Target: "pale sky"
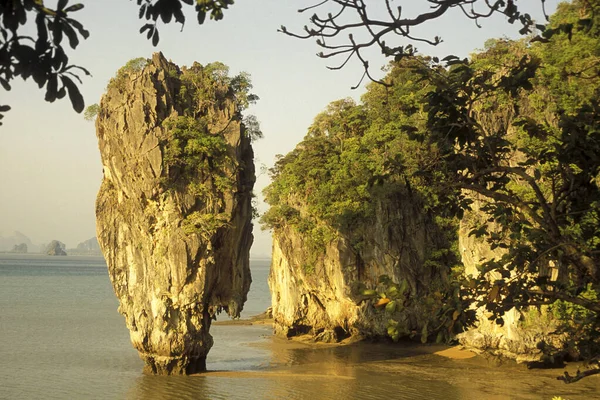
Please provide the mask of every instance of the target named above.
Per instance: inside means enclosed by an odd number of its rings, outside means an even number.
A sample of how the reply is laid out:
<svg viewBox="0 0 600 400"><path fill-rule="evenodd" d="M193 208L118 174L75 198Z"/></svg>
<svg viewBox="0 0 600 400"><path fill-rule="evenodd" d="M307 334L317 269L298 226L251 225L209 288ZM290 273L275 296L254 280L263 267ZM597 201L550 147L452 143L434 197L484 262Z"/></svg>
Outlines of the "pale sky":
<svg viewBox="0 0 600 400"><path fill-rule="evenodd" d="M314 42L294 39L277 32L282 24L299 32L306 23L308 16L295 11L318 1L264 0L237 0L221 21L198 26L192 13L184 29L173 23L160 29L161 41L155 49L138 31L143 23L138 19L136 2L124 0L81 0L85 7L76 17L92 34L69 54L73 63L88 68L94 76L85 78L81 89L87 105L98 102L109 80L129 59L150 56L154 51L162 51L166 57L182 67L196 61L205 64L218 60L228 65L233 74L243 71L250 72L259 103L248 110L260 120L265 138L254 144L258 172L261 164L272 166L276 154L286 154L303 138L314 117L332 101L346 97L359 99L365 88L351 90L361 77L362 67L355 61L339 72L325 69L327 62L314 56L320 50ZM96 194L103 176L94 125L72 110L68 98L51 104L44 101L44 92L31 80L25 82L13 80L11 92L0 91L0 103L12 106L0 127L0 235L8 236L16 229L38 244L57 239L72 247L96 235L94 208ZM504 36L517 37L518 25L510 25L501 17L482 21L482 30L458 12L421 27L420 32L430 36L441 35L445 42L434 48L422 44L418 46L420 53L441 56L453 54L463 57L482 47L488 38ZM269 256L271 247L270 234L262 231L256 222L252 256ZM540 1L532 0L516 2L541 21ZM375 72L387 62L373 51L369 56ZM395 4L407 7L424 4L426 0L395 0ZM268 183L268 176L261 175L254 189L258 195ZM558 0L546 0L546 10L553 13Z"/></svg>

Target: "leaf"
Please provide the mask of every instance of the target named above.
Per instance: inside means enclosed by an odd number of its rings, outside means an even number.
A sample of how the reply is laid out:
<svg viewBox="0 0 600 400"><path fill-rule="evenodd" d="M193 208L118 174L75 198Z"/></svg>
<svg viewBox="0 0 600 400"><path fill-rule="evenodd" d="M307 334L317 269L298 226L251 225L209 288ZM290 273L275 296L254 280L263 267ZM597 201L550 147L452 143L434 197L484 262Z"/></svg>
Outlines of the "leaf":
<svg viewBox="0 0 600 400"><path fill-rule="evenodd" d="M65 97L66 93L65 87L64 86L60 88L57 93L57 99L61 99Z"/></svg>
<svg viewBox="0 0 600 400"><path fill-rule="evenodd" d="M58 46L61 43L63 35L62 24L59 19L55 19L53 23L53 27L52 31L53 35L53 40L54 44Z"/></svg>
<svg viewBox="0 0 600 400"><path fill-rule="evenodd" d="M68 2L68 0L59 0L57 4L57 11L62 11L64 9Z"/></svg>
<svg viewBox="0 0 600 400"><path fill-rule="evenodd" d="M386 297L387 298L381 298L375 305L375 307L382 307L389 303L390 303L391 300L390 299Z"/></svg>
<svg viewBox="0 0 600 400"><path fill-rule="evenodd" d="M487 298L488 300L488 302L493 302L497 300L498 299L500 290L500 286L498 285L494 285L491 290L488 294Z"/></svg>
<svg viewBox="0 0 600 400"><path fill-rule="evenodd" d="M3 90L10 91L11 89L11 87L7 80L1 77L0 78L0 85L5 89Z"/></svg>
<svg viewBox="0 0 600 400"><path fill-rule="evenodd" d="M453 312L452 319L454 321L456 321L460 315L462 313L458 310L456 310Z"/></svg>
<svg viewBox="0 0 600 400"><path fill-rule="evenodd" d="M74 49L78 46L79 42L79 40L76 33L70 25L66 24L65 23L63 27L65 35L68 37L70 48Z"/></svg>
<svg viewBox="0 0 600 400"><path fill-rule="evenodd" d="M53 102L56 100L57 96L58 86L58 82L57 75L54 74L49 77L48 82L46 87L46 91L45 100L49 102Z"/></svg>
<svg viewBox="0 0 600 400"><path fill-rule="evenodd" d="M177 8L179 9L175 9L174 12L175 21L181 23L182 25L185 24L185 17L182 11L181 12L181 8ZM183 30L183 27L182 28Z"/></svg>
<svg viewBox="0 0 600 400"><path fill-rule="evenodd" d="M39 65L35 65L31 70L33 79L38 85L40 89L46 84L47 78L46 72L43 67Z"/></svg>
<svg viewBox="0 0 600 400"><path fill-rule="evenodd" d="M168 8L164 5L160 8L160 16L163 22L166 24L170 23L171 19L172 19L173 13L172 9ZM163 3L166 4L170 4L168 3Z"/></svg>
<svg viewBox="0 0 600 400"><path fill-rule="evenodd" d="M71 26L75 28L84 39L88 38L90 34L83 26L80 22L74 19L68 18L66 20Z"/></svg>
<svg viewBox="0 0 600 400"><path fill-rule="evenodd" d="M140 29L139 32L142 33L149 29L150 29L154 26L153 25L148 23L148 24L143 25Z"/></svg>
<svg viewBox="0 0 600 400"><path fill-rule="evenodd" d="M12 109L11 108L11 107L7 105L0 105L0 112L6 112Z"/></svg>
<svg viewBox="0 0 600 400"><path fill-rule="evenodd" d="M70 78L65 76L61 76L61 80L64 86L67 90L69 95L70 100L74 109L77 113L81 113L85 107L84 101L79 89L75 84Z"/></svg>
<svg viewBox="0 0 600 400"><path fill-rule="evenodd" d="M39 13L36 17L36 22L38 37L36 41L36 51L42 53L43 48L48 46L48 34L45 21L45 17L43 13Z"/></svg>
<svg viewBox="0 0 600 400"><path fill-rule="evenodd" d="M408 284L407 280L403 280L400 282L400 286L398 289L399 296L401 296L405 293L408 288Z"/></svg>
<svg viewBox="0 0 600 400"><path fill-rule="evenodd" d="M159 34L157 29L156 28L152 37L152 42L153 46L157 46L159 42Z"/></svg>
<svg viewBox="0 0 600 400"><path fill-rule="evenodd" d="M198 10L197 15L197 20L200 25L202 25L205 21L206 16L206 12L204 11Z"/></svg>
<svg viewBox="0 0 600 400"><path fill-rule="evenodd" d="M139 16L138 14L139 19L142 19L144 15L147 4L146 3L142 5L141 6L139 12Z"/></svg>
<svg viewBox="0 0 600 400"><path fill-rule="evenodd" d="M80 3L78 3L71 6L64 10L64 11L68 13L69 12L75 12L80 10L84 8L84 5Z"/></svg>
<svg viewBox="0 0 600 400"><path fill-rule="evenodd" d="M68 71L72 69L78 69L83 72L87 76L91 76L91 73L86 68L79 66L75 65L71 65L64 69L64 71ZM81 83L81 80L80 81Z"/></svg>
<svg viewBox="0 0 600 400"><path fill-rule="evenodd" d="M447 56L443 58L442 57L442 61L448 61L457 60L460 58L458 57L453 55L449 55Z"/></svg>
<svg viewBox="0 0 600 400"><path fill-rule="evenodd" d="M391 301L386 305L385 310L386 312L391 314L395 312L397 303L396 301Z"/></svg>

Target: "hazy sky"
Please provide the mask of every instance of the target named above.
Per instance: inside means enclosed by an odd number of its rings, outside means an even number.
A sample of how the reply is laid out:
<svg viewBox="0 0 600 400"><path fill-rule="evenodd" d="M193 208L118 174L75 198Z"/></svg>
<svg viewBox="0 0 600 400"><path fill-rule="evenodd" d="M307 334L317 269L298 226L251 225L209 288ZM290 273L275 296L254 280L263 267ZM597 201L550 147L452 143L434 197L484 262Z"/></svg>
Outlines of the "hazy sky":
<svg viewBox="0 0 600 400"><path fill-rule="evenodd" d="M91 33L91 37L70 53L72 63L87 67L94 76L85 78L81 88L88 105L98 102L109 80L122 65L134 57L150 57L153 52L162 51L166 57L179 65L189 65L195 61L205 64L214 61L220 61L228 65L234 74L244 70L251 74L255 92L261 99L250 111L259 118L265 138L255 144L256 163L271 166L276 155L288 152L302 139L313 118L331 101L345 97L359 99L365 88L351 90L361 76L361 66L354 62L341 71L329 71L324 67L328 64L314 55L320 51L314 42L293 39L276 32L281 24L298 31L307 23L307 16L295 11L318 1L264 0L238 0L221 21L198 26L193 15L188 15L188 22L182 32L177 24L162 27L160 44L155 48L137 31L142 24L137 18L137 2L124 0L81 0L85 7L76 17ZM94 126L73 111L68 98L51 104L43 101L44 94L32 80L26 82L14 81L12 92L0 91L0 103L12 105L0 129L0 233L6 235L17 229L30 237L34 243L48 242L53 239L62 240L70 248L95 235L94 204L102 173ZM501 17L484 21L482 30L459 13L454 13L421 28L421 32L444 37L444 43L435 48L419 45L420 53L441 56L449 54L465 56L482 46L488 38L506 35L516 38L518 25L510 25ZM252 255L270 255L270 236L255 224L255 242ZM540 2L536 0L521 0L516 3L541 20ZM386 62L380 55L371 52L371 63L375 71ZM395 4L407 7L417 4L423 5L426 0L395 0ZM258 194L268 182L268 176L261 175L255 187ZM552 12L559 1L547 0L547 11Z"/></svg>

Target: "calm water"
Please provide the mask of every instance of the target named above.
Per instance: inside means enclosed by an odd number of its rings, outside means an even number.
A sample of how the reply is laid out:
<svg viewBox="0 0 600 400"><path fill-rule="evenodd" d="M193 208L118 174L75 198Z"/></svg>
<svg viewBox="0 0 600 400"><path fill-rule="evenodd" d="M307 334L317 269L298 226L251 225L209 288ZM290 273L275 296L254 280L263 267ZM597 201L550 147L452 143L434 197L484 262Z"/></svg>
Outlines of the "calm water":
<svg viewBox="0 0 600 400"><path fill-rule="evenodd" d="M223 372L191 377L166 377L146 376L141 373L143 364L130 344L124 321L117 311L117 301L112 291L104 262L101 258L32 256L0 254L0 399L312 399L551 399L554 394L570 399L600 398L600 379L593 377L574 385L567 386L555 380L556 371L528 371L512 364L497 366L493 362L480 359L452 361L415 348L376 345L310 348L272 341L269 326L214 326L210 329L216 341L207 361L209 369ZM252 261L253 283L243 315L247 317L264 311L270 302L267 284L268 261Z"/></svg>

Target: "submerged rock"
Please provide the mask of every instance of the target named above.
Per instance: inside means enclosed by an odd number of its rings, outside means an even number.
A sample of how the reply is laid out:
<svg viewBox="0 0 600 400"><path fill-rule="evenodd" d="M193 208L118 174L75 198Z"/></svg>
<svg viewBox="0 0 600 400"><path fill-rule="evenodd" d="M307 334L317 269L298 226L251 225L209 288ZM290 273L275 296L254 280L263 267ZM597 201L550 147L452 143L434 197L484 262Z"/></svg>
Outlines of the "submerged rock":
<svg viewBox="0 0 600 400"><path fill-rule="evenodd" d="M96 205L97 238L108 265L110 278L120 303L119 310L125 318L132 342L146 364L146 371L158 374L194 373L205 369L206 357L213 343L209 329L216 314L224 309L231 316L239 316L250 286L249 251L253 239L251 196L255 179L252 148L240 114L249 85L233 87L225 66L219 63L180 69L158 53L150 60L136 59L121 70L109 85L101 101L96 127L104 174Z"/></svg>
<svg viewBox="0 0 600 400"><path fill-rule="evenodd" d="M56 256L66 256L67 254L65 250L67 246L63 243L57 240L54 240L47 246L45 251L47 255Z"/></svg>

